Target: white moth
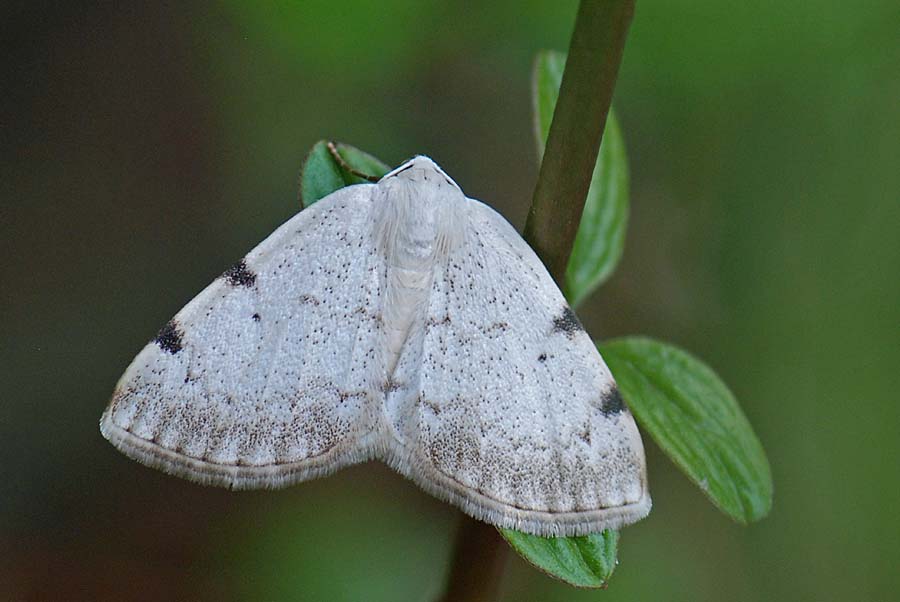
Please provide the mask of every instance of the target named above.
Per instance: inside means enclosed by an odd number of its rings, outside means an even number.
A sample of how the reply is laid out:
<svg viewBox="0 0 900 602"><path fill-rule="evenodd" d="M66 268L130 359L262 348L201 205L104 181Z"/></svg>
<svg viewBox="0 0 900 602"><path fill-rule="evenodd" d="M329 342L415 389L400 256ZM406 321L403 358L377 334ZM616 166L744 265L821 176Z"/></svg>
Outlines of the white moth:
<svg viewBox="0 0 900 602"><path fill-rule="evenodd" d="M651 509L641 437L605 363L537 256L503 217L481 202L467 197L433 161L420 155L374 183L341 188L289 220L182 309L137 356L119 382L99 425L104 436L132 459L194 481L237 489L283 487L376 457L385 462L429 492L487 523L539 535L581 535L638 521Z"/></svg>

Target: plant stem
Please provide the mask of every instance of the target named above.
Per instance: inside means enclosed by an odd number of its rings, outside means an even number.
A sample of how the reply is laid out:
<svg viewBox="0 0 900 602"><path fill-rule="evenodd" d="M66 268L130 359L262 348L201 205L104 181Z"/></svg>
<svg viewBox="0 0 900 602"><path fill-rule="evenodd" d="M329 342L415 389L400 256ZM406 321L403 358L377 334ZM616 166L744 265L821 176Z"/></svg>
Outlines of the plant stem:
<svg viewBox="0 0 900 602"><path fill-rule="evenodd" d="M568 261L580 221L611 102L628 28L633 16L635 0L582 0L579 6L563 78L524 235L548 269L555 281L562 286ZM495 528L465 516L459 531L447 588L441 602L490 602L496 599L508 547Z"/></svg>
<svg viewBox="0 0 900 602"><path fill-rule="evenodd" d="M582 0L579 6L566 64L529 215L525 227L524 237L534 249L558 285L562 286L568 261L578 229L610 106L628 29L633 16L635 0Z"/></svg>
<svg viewBox="0 0 900 602"><path fill-rule="evenodd" d="M493 602L499 593L500 580L508 554L508 546L499 533L492 525L461 515L462 521L457 534L453 559L445 593L439 602Z"/></svg>

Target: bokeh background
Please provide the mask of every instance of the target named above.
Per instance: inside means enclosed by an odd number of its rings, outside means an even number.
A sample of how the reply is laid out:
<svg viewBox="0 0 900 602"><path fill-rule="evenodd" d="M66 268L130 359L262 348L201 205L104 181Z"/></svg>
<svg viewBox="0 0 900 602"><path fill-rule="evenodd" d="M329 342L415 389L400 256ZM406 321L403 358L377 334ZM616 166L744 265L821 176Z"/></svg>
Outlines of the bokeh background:
<svg viewBox="0 0 900 602"><path fill-rule="evenodd" d="M15 600L431 600L442 589L459 515L377 463L283 491L231 493L174 479L125 459L101 438L96 425L114 384L136 352L195 293L297 210L297 176L306 151L321 137L350 142L394 164L417 152L433 155L470 195L488 201L521 228L537 173L528 82L532 58L539 48L566 49L577 2L344 1L262 2L226 1L168 3L5 2L2 11L0 331L0 598ZM639 0L615 99L629 152L632 176L632 215L623 263L614 278L580 310L588 329L599 338L640 332L675 342L705 358L733 388L768 451L775 479L775 506L768 519L744 529L716 511L648 440L649 467L655 506L650 518L623 531L618 569L607 591L579 591L555 582L511 555L502 587L506 601L621 600L892 600L900 589L900 504L898 415L900 307L900 8L895 0L732 3L708 0Z"/></svg>

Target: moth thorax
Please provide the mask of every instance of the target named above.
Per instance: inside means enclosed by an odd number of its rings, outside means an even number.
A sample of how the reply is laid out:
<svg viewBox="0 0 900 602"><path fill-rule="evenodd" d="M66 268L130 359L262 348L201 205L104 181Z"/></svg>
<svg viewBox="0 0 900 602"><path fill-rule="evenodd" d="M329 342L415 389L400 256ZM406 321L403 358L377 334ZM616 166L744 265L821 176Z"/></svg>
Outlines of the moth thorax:
<svg viewBox="0 0 900 602"><path fill-rule="evenodd" d="M386 341L385 350L385 366L388 378L393 374L403 348L413 331L423 324L427 310L436 266L446 261L447 256L463 242L467 200L460 190L440 172L433 169L413 167L381 181L377 186L374 200L375 222L375 239L380 252L384 254L388 268L383 300L382 313Z"/></svg>
<svg viewBox="0 0 900 602"><path fill-rule="evenodd" d="M465 227L466 199L459 188L438 171L426 168L411 168L383 180L377 185L374 199L375 225L375 234L378 247L390 264L407 269L431 270L435 262L444 260L451 251L462 243Z"/></svg>

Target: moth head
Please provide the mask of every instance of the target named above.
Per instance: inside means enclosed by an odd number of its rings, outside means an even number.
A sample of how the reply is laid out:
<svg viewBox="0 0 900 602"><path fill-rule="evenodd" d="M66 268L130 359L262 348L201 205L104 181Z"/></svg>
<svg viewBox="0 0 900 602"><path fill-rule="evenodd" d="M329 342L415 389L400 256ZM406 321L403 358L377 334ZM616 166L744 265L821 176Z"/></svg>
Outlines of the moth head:
<svg viewBox="0 0 900 602"><path fill-rule="evenodd" d="M459 191L459 186L432 160L428 157L423 155L417 155L384 176L381 181L382 182L392 178L404 179L414 181L425 181L446 182Z"/></svg>

